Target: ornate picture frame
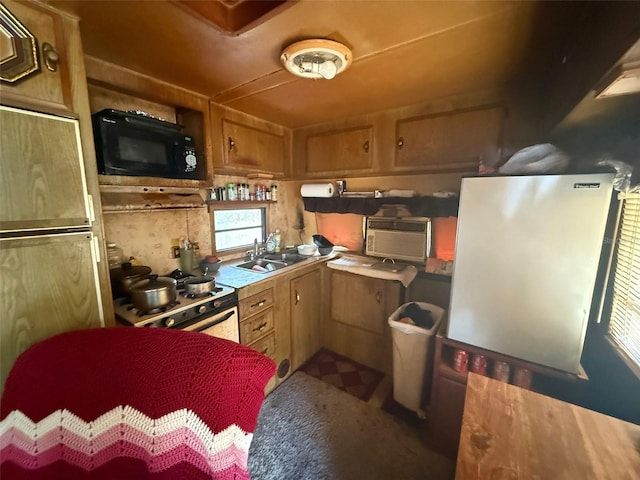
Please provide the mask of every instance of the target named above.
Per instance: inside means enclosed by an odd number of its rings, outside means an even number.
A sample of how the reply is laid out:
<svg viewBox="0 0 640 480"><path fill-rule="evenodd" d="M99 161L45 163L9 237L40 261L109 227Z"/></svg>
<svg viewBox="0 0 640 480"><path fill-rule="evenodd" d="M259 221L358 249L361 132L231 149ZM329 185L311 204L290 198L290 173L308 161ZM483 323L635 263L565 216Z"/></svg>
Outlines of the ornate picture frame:
<svg viewBox="0 0 640 480"><path fill-rule="evenodd" d="M0 81L12 83L17 81L39 70L38 54L37 47L37 40L21 22L0 2Z"/></svg>

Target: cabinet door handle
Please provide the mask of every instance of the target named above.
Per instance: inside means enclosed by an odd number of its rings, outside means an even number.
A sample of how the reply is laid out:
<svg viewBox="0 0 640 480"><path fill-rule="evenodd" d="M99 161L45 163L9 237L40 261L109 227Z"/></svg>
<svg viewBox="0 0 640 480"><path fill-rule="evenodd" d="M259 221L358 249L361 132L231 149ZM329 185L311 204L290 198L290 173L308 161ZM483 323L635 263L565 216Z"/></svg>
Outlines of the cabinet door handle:
<svg viewBox="0 0 640 480"><path fill-rule="evenodd" d="M258 308L263 306L266 302L266 301L267 300L263 299L258 302L251 305L250 307L253 308Z"/></svg>
<svg viewBox="0 0 640 480"><path fill-rule="evenodd" d="M267 322L265 322L263 323L257 327L252 330L254 331L261 331L267 326Z"/></svg>
<svg viewBox="0 0 640 480"><path fill-rule="evenodd" d="M376 293L376 297L377 303L381 303L382 295L380 291L379 291L377 292Z"/></svg>
<svg viewBox="0 0 640 480"><path fill-rule="evenodd" d="M50 71L55 72L58 70L59 62L60 60L59 55L55 49L50 43L44 42L42 46L43 57L46 68Z"/></svg>
<svg viewBox="0 0 640 480"><path fill-rule="evenodd" d="M228 145L228 151L231 152L235 147L235 142L232 137L228 137L227 141Z"/></svg>
<svg viewBox="0 0 640 480"><path fill-rule="evenodd" d="M404 145L404 139L403 137L399 137L397 141L397 146L399 150L402 150Z"/></svg>
<svg viewBox="0 0 640 480"><path fill-rule="evenodd" d="M369 151L370 144L369 140L368 140L364 142L363 146L362 146L365 153L368 153Z"/></svg>
<svg viewBox="0 0 640 480"><path fill-rule="evenodd" d="M295 304L297 305L300 301L300 295L298 291L296 289L295 294Z"/></svg>
<svg viewBox="0 0 640 480"><path fill-rule="evenodd" d="M264 355L266 355L269 350L268 347L264 349L260 352Z"/></svg>

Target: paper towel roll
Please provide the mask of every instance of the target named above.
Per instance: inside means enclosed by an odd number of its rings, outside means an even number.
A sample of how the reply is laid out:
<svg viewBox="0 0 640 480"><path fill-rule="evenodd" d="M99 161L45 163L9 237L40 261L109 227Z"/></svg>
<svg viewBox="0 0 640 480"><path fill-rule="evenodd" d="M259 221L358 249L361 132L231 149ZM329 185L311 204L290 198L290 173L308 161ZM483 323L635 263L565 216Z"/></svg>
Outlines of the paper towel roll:
<svg viewBox="0 0 640 480"><path fill-rule="evenodd" d="M302 197L333 197L336 191L335 185L332 183L321 183L316 184L303 184L300 191Z"/></svg>

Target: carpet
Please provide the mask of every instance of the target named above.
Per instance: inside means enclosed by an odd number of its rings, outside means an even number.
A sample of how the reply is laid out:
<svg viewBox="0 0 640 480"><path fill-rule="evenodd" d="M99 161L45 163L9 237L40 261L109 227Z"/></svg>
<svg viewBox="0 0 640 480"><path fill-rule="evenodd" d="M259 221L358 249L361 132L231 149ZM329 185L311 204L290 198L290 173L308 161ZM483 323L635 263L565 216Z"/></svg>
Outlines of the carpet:
<svg viewBox="0 0 640 480"><path fill-rule="evenodd" d="M348 480L355 479L382 480L437 480L454 478L454 461L428 449L421 438L423 432L380 410L324 382L298 371L280 385L266 398L261 410L249 453L248 464L252 480L291 480L314 479Z"/></svg>
<svg viewBox="0 0 640 480"><path fill-rule="evenodd" d="M360 364L327 349L321 349L302 366L300 370L312 376L343 390L361 400L368 401L384 376L383 373Z"/></svg>

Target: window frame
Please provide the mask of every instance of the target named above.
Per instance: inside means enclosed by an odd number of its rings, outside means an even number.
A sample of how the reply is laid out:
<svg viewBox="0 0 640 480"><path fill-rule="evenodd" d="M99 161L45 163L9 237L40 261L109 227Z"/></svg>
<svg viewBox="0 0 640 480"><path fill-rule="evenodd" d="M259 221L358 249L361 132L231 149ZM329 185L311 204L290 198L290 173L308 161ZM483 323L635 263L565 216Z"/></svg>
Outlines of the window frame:
<svg viewBox="0 0 640 480"><path fill-rule="evenodd" d="M640 381L640 362L629 354L621 344L621 342L612 335L610 331L611 323L614 312L615 300L614 295L614 285L616 278L616 268L618 264L618 252L626 198L633 194L633 199L640 204L640 193L618 193L618 199L619 203L614 231L613 247L610 254L610 261L607 273L607 279L605 284L606 308L602 313L600 317L603 338L616 354L636 376ZM640 207L638 207L636 216L637 236L637 251L640 252ZM637 263L640 265L640 258ZM640 300L638 304L640 307Z"/></svg>
<svg viewBox="0 0 640 480"><path fill-rule="evenodd" d="M259 244L263 244L266 240L268 225L268 210L266 205L258 204L235 204L235 202L229 202L229 204L221 205L216 205L211 211L212 247L217 256L227 255L231 255L236 253L245 252L252 246L249 245L241 246L232 249L218 250L216 239L215 216L215 211L242 210L253 210L258 209L262 211L262 239L259 239Z"/></svg>

